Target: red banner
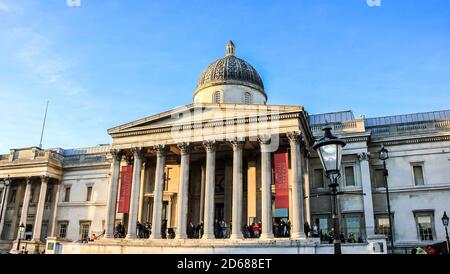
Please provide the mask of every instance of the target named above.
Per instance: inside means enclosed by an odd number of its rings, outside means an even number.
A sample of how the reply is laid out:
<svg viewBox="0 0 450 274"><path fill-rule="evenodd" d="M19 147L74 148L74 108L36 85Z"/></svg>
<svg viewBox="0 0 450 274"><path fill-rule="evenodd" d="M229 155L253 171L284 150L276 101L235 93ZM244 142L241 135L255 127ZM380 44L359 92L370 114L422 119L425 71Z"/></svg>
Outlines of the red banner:
<svg viewBox="0 0 450 274"><path fill-rule="evenodd" d="M289 183L288 176L289 178L288 161L288 153L274 153L274 164L275 186L275 208L289 208Z"/></svg>
<svg viewBox="0 0 450 274"><path fill-rule="evenodd" d="M133 169L133 165L126 165L128 166L123 166L121 170L121 183L120 188L119 205L118 212L121 213L128 213L129 211L130 202L131 190L131 186Z"/></svg>

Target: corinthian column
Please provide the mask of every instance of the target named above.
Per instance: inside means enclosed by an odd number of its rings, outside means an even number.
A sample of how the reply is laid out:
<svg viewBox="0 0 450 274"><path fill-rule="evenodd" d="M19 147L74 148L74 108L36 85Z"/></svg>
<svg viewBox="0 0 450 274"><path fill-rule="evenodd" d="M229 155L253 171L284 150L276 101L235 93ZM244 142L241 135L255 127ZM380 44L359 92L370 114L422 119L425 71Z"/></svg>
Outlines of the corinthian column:
<svg viewBox="0 0 450 274"><path fill-rule="evenodd" d="M133 147L132 150L134 158L133 171L132 186L130 202L129 218L128 223L128 229L127 233L126 238L131 239L137 238L136 237L137 219L139 199L139 193L142 162L144 151L141 147Z"/></svg>
<svg viewBox="0 0 450 274"><path fill-rule="evenodd" d="M165 161L166 147L162 145L154 146L157 153L157 159L156 168L154 189L153 202L153 209L152 224L151 239L161 239L161 230L162 198L163 194L164 174Z"/></svg>
<svg viewBox="0 0 450 274"><path fill-rule="evenodd" d="M230 238L233 239L242 239L243 235L241 231L242 210L243 190L243 185L242 162L243 148L244 142L236 139L231 142L233 149L233 171L232 208L232 232Z"/></svg>
<svg viewBox="0 0 450 274"><path fill-rule="evenodd" d="M33 235L33 240L36 241L40 241L41 236L41 232L43 215L44 208L47 189L47 185L49 178L46 176L42 176L41 179L41 184L39 198L38 205L37 205L35 221Z"/></svg>
<svg viewBox="0 0 450 274"><path fill-rule="evenodd" d="M31 192L31 177L27 177L26 180L26 186L24 198L22 206L21 215L19 225L23 224L26 228L27 221L29 204L30 200ZM17 240L20 236L19 233L17 237Z"/></svg>
<svg viewBox="0 0 450 274"><path fill-rule="evenodd" d="M273 238L272 223L272 200L271 195L272 173L271 155L270 146L270 139L266 138L259 138L260 145L261 151L261 176L262 198L262 206L261 210L262 222L262 228L261 239L269 239Z"/></svg>
<svg viewBox="0 0 450 274"><path fill-rule="evenodd" d="M288 132L287 135L290 144L292 177L292 195L291 199L292 203L292 215L291 219L292 223L292 228L291 239L305 239L306 237L303 226L304 222L303 195L302 177L300 153L300 137L299 133L295 132Z"/></svg>
<svg viewBox="0 0 450 274"><path fill-rule="evenodd" d="M111 149L110 153L113 159L110 170L111 175L110 182L108 188L108 197L106 214L106 229L104 237L107 238L114 238L114 228L116 211L118 191L119 179L121 160L123 155L122 151L115 149Z"/></svg>
<svg viewBox="0 0 450 274"><path fill-rule="evenodd" d="M214 207L215 185L215 155L216 157L215 148L215 141L204 141L203 144L206 150L206 171L205 190L204 229L204 233L202 239L215 239L214 230Z"/></svg>
<svg viewBox="0 0 450 274"><path fill-rule="evenodd" d="M180 175L178 195L177 216L177 228L176 239L183 239L187 238L186 232L187 224L188 197L189 177L190 151L189 144L186 143L182 143L177 145L181 153L181 162Z"/></svg>

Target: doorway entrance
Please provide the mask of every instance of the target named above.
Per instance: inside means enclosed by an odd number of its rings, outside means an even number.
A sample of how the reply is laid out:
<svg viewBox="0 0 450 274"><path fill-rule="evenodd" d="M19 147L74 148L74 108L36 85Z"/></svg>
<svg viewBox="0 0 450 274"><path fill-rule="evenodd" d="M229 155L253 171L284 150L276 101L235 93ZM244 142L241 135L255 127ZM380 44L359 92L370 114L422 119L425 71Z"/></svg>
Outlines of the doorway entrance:
<svg viewBox="0 0 450 274"><path fill-rule="evenodd" d="M216 203L215 206L215 219L219 221L225 220L224 219L224 203Z"/></svg>

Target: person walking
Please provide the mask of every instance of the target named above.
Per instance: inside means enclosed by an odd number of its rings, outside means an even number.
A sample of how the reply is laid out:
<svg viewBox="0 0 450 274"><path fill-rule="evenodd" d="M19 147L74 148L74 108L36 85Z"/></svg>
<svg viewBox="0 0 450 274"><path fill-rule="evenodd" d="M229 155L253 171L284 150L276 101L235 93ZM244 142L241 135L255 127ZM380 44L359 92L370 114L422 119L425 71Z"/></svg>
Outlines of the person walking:
<svg viewBox="0 0 450 274"><path fill-rule="evenodd" d="M308 222L305 222L304 227L304 232L307 238L309 238L310 230L310 226Z"/></svg>

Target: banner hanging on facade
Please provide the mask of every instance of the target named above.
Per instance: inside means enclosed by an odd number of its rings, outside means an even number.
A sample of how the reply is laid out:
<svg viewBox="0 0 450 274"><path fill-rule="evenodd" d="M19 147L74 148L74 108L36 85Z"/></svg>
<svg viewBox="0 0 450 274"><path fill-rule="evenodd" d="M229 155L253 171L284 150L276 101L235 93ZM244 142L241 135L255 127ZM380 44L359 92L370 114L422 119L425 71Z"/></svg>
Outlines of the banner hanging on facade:
<svg viewBox="0 0 450 274"><path fill-rule="evenodd" d="M121 169L121 179L120 190L119 203L118 212L121 213L128 213L129 211L130 200L131 194L131 185L132 181L133 165L126 165L128 166L123 166Z"/></svg>
<svg viewBox="0 0 450 274"><path fill-rule="evenodd" d="M288 158L288 153L274 153L274 164L275 186L275 208L289 208L289 182L288 177L289 179Z"/></svg>

